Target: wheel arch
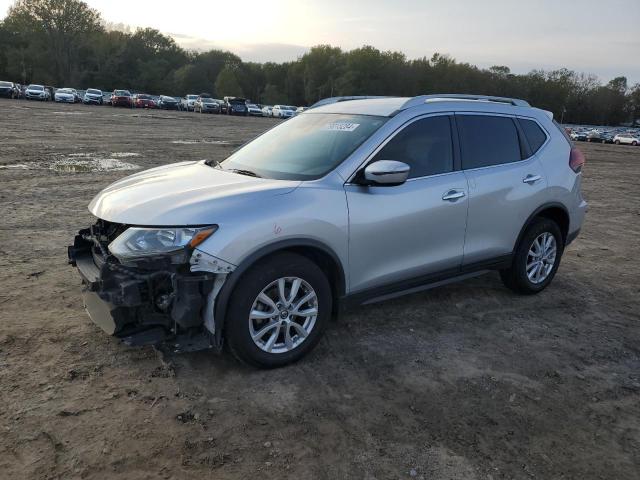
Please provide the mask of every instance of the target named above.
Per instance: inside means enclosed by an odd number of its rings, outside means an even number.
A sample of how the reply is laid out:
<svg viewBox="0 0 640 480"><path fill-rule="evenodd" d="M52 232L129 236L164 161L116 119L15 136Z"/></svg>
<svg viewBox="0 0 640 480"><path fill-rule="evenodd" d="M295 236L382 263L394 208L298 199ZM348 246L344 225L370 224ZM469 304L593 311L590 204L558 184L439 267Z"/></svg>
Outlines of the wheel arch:
<svg viewBox="0 0 640 480"><path fill-rule="evenodd" d="M563 238L563 244L566 244L570 222L568 211L564 205L560 203L555 202L545 204L537 208L528 218L521 229L513 249L514 253L516 249L517 249L526 230L535 218L541 217L550 219L557 223L561 231Z"/></svg>
<svg viewBox="0 0 640 480"><path fill-rule="evenodd" d="M321 242L311 239L290 239L277 242L264 246L248 255L227 278L216 299L214 314L217 335L221 334L230 298L236 286L245 273L257 262L273 254L284 252L296 253L306 257L320 267L327 277L332 291L334 312L337 307L339 299L346 294L346 280L344 268L338 256L332 249Z"/></svg>

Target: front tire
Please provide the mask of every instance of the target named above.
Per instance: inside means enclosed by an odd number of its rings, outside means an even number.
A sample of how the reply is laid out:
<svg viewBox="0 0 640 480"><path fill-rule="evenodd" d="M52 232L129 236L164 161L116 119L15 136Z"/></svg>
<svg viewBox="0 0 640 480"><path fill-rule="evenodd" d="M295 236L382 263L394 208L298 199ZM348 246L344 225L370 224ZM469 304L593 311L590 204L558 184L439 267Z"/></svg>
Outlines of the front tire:
<svg viewBox="0 0 640 480"><path fill-rule="evenodd" d="M229 349L239 360L260 368L276 368L295 362L311 351L319 341L331 315L332 305L331 287L323 271L314 263L303 256L291 253L284 253L271 256L259 262L243 275L231 295L225 326L226 342Z"/></svg>
<svg viewBox="0 0 640 480"><path fill-rule="evenodd" d="M540 216L528 226L517 248L510 268L500 271L501 278L505 286L518 293L525 294L535 294L545 289L552 281L559 266L564 247L564 241L559 226L552 220Z"/></svg>

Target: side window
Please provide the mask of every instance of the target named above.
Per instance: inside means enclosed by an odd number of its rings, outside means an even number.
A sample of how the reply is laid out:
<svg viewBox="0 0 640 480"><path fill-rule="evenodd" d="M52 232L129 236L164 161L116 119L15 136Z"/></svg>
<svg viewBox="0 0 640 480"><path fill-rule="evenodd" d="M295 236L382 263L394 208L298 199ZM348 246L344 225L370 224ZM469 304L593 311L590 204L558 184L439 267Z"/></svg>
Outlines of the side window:
<svg viewBox="0 0 640 480"><path fill-rule="evenodd" d="M407 126L397 134L376 154L374 161L381 160L394 160L406 163L410 166L409 178L413 178L449 172L453 170L453 156L450 120L448 116L437 116L417 120Z"/></svg>
<svg viewBox="0 0 640 480"><path fill-rule="evenodd" d="M457 115L456 120L459 131L463 170L521 161L522 157L518 132L514 122L510 117L505 117L485 115Z"/></svg>
<svg viewBox="0 0 640 480"><path fill-rule="evenodd" d="M532 152L532 154L535 154L545 142L548 136L545 133L535 121L523 119L518 119L526 137Z"/></svg>

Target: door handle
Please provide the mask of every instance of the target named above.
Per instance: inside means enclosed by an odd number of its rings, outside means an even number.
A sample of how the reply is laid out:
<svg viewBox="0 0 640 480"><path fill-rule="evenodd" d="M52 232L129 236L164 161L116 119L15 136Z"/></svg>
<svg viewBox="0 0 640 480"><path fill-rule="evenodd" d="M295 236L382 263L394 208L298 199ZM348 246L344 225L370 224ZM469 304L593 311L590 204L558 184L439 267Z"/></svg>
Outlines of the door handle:
<svg viewBox="0 0 640 480"><path fill-rule="evenodd" d="M533 175L529 174L523 179L523 183L532 184L536 183L537 181L541 180L542 177L539 175Z"/></svg>
<svg viewBox="0 0 640 480"><path fill-rule="evenodd" d="M449 201L454 201L460 198L462 198L466 195L464 191L458 190L454 190L452 189L447 192L442 196L442 200Z"/></svg>

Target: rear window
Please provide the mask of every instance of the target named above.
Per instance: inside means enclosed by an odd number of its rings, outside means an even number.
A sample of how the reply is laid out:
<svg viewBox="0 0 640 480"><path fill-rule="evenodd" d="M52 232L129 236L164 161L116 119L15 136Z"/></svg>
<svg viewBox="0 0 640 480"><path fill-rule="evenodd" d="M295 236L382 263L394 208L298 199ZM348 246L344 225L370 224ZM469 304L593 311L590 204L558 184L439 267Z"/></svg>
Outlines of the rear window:
<svg viewBox="0 0 640 480"><path fill-rule="evenodd" d="M535 154L545 142L547 138L547 135L534 120L519 119L520 124L531 149L532 154Z"/></svg>
<svg viewBox="0 0 640 480"><path fill-rule="evenodd" d="M457 115L456 117L459 133L463 169L470 169L521 161L520 143L517 130L513 119L506 117L483 115Z"/></svg>

